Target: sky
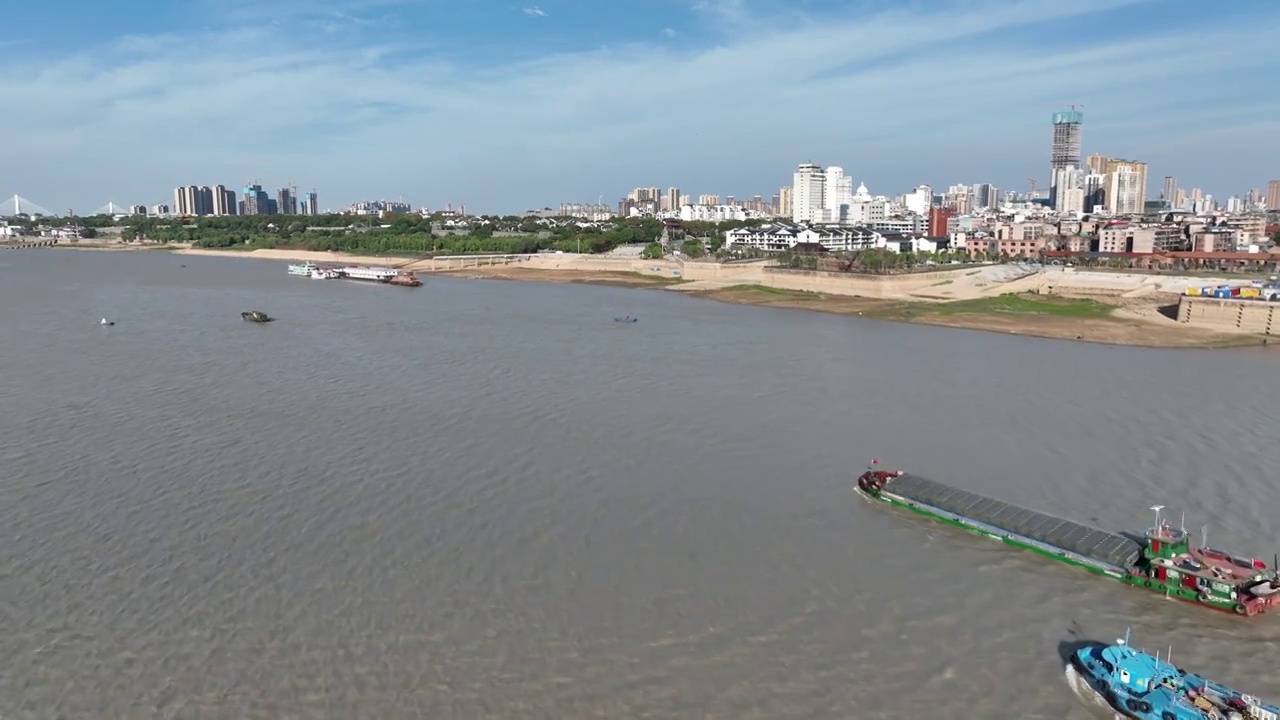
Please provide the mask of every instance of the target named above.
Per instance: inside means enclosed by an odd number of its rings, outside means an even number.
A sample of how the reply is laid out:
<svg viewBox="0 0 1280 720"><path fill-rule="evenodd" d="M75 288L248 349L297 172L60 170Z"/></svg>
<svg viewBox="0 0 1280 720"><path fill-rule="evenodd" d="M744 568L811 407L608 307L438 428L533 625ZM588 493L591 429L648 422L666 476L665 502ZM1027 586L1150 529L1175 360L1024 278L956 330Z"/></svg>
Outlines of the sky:
<svg viewBox="0 0 1280 720"><path fill-rule="evenodd" d="M1047 185L1051 113L1074 103L1084 112L1083 151L1146 161L1153 194L1166 174L1224 198L1280 178L1280 53L1280 3L1270 0L1206 3L1187 0L697 0L538 0L537 5L501 0L136 0L118 5L90 0L62 0L7 6L0 42L0 133L0 199L18 194L54 212L90 213L106 205L171 203L175 185L289 185L318 192L322 209L337 209L359 199L399 199L434 209L465 204L469 212L506 213L600 199L613 205L635 186L678 187L685 193L768 197L789 183L797 163L837 164L874 194L897 195L915 186L989 182L1004 190Z"/></svg>

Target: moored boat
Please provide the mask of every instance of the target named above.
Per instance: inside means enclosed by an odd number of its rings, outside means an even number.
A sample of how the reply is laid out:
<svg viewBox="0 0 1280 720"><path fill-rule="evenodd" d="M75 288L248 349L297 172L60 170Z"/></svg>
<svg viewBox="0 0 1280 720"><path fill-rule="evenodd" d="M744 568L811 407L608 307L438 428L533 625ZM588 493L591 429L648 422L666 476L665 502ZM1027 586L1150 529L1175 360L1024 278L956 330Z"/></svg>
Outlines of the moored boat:
<svg viewBox="0 0 1280 720"><path fill-rule="evenodd" d="M1111 645L1088 643L1071 654L1066 672L1069 685L1083 700L1108 707L1128 717L1141 720L1280 720L1280 706L1262 702L1252 696L1176 667L1170 660L1173 651L1163 659L1131 648L1127 636Z"/></svg>
<svg viewBox="0 0 1280 720"><path fill-rule="evenodd" d="M870 468L858 478L857 489L866 496L1036 552L1043 556L1102 574L1174 599L1251 617L1280 604L1280 557L1272 567L1255 558L1242 558L1208 547L1203 541L1194 547L1185 529L1173 527L1159 515L1164 506L1154 506L1155 522L1139 540L1017 506L902 472L877 470L875 460Z"/></svg>
<svg viewBox="0 0 1280 720"><path fill-rule="evenodd" d="M309 262L305 262L300 264L290 264L287 269L289 274L298 276L311 277L314 271L319 268L316 264Z"/></svg>
<svg viewBox="0 0 1280 720"><path fill-rule="evenodd" d="M311 271L310 277L314 279L338 279L342 277L340 273L336 268L326 267L317 267Z"/></svg>
<svg viewBox="0 0 1280 720"><path fill-rule="evenodd" d="M348 279L387 283L397 273L396 269L381 267L354 266L346 266L338 269L342 276Z"/></svg>

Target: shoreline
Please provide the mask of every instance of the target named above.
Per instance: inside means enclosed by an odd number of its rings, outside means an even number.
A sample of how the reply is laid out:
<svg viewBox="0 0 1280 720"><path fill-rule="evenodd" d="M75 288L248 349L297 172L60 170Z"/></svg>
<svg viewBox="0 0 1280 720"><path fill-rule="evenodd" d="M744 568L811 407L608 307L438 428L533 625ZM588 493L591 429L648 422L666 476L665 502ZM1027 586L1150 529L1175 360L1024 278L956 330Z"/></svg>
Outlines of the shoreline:
<svg viewBox="0 0 1280 720"><path fill-rule="evenodd" d="M759 262L731 265L607 256L560 254L431 258L275 249L244 250L117 244L62 246L85 250L126 251L165 251L181 255L284 261L392 266L413 272L455 278L601 285L681 292L689 296L726 303L864 317L870 319L1052 339L1147 348L1217 348L1262 347L1267 336L1176 322L1178 294L1169 289L1207 282L1201 278L1054 270L1001 278L1001 265L881 277L849 276L826 277L832 273L767 273Z"/></svg>

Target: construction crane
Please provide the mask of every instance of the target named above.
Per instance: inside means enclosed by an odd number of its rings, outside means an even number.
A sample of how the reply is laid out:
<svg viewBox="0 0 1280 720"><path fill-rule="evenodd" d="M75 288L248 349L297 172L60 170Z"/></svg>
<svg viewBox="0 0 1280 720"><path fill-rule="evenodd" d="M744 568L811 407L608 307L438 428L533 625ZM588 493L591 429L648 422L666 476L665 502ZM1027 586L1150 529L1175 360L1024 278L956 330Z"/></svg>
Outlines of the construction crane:
<svg viewBox="0 0 1280 720"><path fill-rule="evenodd" d="M1034 178L1028 178L1030 189L1029 198L1034 198L1036 194L1037 190L1037 180Z"/></svg>

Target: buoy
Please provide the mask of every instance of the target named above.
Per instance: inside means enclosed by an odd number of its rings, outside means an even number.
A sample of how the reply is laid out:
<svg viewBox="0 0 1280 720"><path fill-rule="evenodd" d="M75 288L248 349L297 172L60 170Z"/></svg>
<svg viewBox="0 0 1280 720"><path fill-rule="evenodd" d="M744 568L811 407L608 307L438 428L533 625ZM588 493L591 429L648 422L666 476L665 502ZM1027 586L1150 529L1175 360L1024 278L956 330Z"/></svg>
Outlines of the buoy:
<svg viewBox="0 0 1280 720"><path fill-rule="evenodd" d="M113 321L109 321L105 318L101 318L100 325L105 326L111 326L115 324Z"/></svg>

